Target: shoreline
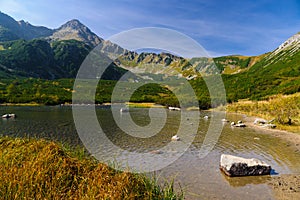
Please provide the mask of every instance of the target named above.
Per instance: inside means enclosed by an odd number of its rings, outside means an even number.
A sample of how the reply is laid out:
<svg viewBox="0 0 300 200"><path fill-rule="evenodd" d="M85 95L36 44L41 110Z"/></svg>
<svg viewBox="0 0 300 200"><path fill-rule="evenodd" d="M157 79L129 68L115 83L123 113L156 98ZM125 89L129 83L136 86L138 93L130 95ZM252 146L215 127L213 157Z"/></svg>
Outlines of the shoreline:
<svg viewBox="0 0 300 200"><path fill-rule="evenodd" d="M274 194L275 199L284 200L300 199L300 174L281 174L276 176L271 176L271 178L267 184L272 190L273 196ZM255 119L260 117L250 116L246 114L240 113L229 112L227 113L241 115L242 119L246 126L252 129L259 131L259 134L267 134L272 137L276 137L287 142L289 146L300 152L300 134L295 133L284 130L277 129L273 129L260 126L253 123Z"/></svg>
<svg viewBox="0 0 300 200"><path fill-rule="evenodd" d="M253 123L255 119L260 118L260 117L251 116L241 113L235 113L233 114L238 114L242 116L243 119L242 119L246 126L254 129L259 131L261 134L267 134L273 136L273 137L277 137L288 142L289 144L299 151L300 151L300 134L299 134L292 132L275 128L274 129L270 128L263 127L258 125L256 125ZM231 113L233 112L228 112Z"/></svg>

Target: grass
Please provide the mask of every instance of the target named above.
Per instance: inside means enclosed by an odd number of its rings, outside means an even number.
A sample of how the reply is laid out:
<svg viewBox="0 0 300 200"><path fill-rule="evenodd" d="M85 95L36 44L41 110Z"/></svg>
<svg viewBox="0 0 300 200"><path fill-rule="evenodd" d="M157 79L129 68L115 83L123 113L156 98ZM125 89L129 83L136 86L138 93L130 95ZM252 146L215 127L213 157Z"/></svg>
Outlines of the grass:
<svg viewBox="0 0 300 200"><path fill-rule="evenodd" d="M167 183L162 187L157 183L157 179L148 177L145 175L118 171L105 164L99 163L93 159L86 156L83 150L70 151L69 148L59 144L41 139L28 139L20 138L0 137L0 193L1 199L89 199L183 199L183 194L175 194L173 187L173 182Z"/></svg>
<svg viewBox="0 0 300 200"><path fill-rule="evenodd" d="M300 93L296 93L291 95L276 95L272 96L265 100L259 101L240 100L239 102L233 103L227 105L227 111L243 113L251 116L255 116L264 118L267 120L274 120L274 121L279 129L288 131L300 134Z"/></svg>
<svg viewBox="0 0 300 200"><path fill-rule="evenodd" d="M143 102L145 103L128 102L126 103L129 107L138 108L163 108L163 106L153 103L149 102L151 103Z"/></svg>
<svg viewBox="0 0 300 200"><path fill-rule="evenodd" d="M44 104L41 104L33 102L31 103L4 103L0 104L0 106L40 106Z"/></svg>

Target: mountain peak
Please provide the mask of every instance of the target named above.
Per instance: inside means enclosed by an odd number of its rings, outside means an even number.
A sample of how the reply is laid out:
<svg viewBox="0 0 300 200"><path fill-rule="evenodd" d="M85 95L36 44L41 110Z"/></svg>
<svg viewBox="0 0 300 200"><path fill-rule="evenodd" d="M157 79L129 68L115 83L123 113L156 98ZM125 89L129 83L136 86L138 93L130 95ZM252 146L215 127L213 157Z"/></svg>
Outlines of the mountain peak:
<svg viewBox="0 0 300 200"><path fill-rule="evenodd" d="M53 34L49 38L52 40L68 40L72 39L76 40L81 41L91 46L96 46L103 41L103 39L99 37L94 33L87 27L81 23L78 19L73 19L62 25L62 26L55 30Z"/></svg>
<svg viewBox="0 0 300 200"><path fill-rule="evenodd" d="M294 35L281 44L281 45L268 56L267 57L268 60L270 60L275 57L277 61L282 60L282 59L287 57L291 57L295 54L300 51L300 32L298 32L298 33Z"/></svg>
<svg viewBox="0 0 300 200"><path fill-rule="evenodd" d="M78 19L73 19L69 21L62 25L59 29L67 27L71 27L77 29L75 28L83 27L87 27L81 23Z"/></svg>
<svg viewBox="0 0 300 200"><path fill-rule="evenodd" d="M288 49L288 48L296 45L296 46L300 47L300 32L298 32L298 33L294 35L287 40L279 46L276 50L276 51L280 51L284 49Z"/></svg>

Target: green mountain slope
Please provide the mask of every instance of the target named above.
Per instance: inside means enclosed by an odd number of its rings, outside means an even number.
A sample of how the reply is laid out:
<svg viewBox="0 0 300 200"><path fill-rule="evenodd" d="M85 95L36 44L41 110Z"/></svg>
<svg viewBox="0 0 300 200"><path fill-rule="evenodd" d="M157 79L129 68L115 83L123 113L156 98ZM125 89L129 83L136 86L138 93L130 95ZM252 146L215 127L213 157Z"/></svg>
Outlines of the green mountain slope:
<svg viewBox="0 0 300 200"><path fill-rule="evenodd" d="M45 37L50 36L53 32L54 31L50 29L42 26L34 26L29 23L22 20L18 22L11 17L1 12L0 13L0 41L9 41L13 40L22 39L30 40L36 38Z"/></svg>
<svg viewBox="0 0 300 200"><path fill-rule="evenodd" d="M60 41L56 41L50 44L45 40L40 39L30 40L31 41L19 40L0 43L1 50L0 51L0 76L7 78L18 77L28 77L48 79L71 78L75 78L78 70L83 61L92 49L92 47L87 45L83 42L74 40ZM120 78L128 70L125 70L112 63L105 72L102 77L102 79L115 80Z"/></svg>
<svg viewBox="0 0 300 200"><path fill-rule="evenodd" d="M227 93L231 95L229 98L232 100L235 100L243 98L260 99L267 96L280 93L283 94L290 94L300 92L300 39L300 34L296 34L286 41L275 50L273 52L266 54L262 56L260 61L256 63L246 71L238 74L223 76L227 91Z"/></svg>

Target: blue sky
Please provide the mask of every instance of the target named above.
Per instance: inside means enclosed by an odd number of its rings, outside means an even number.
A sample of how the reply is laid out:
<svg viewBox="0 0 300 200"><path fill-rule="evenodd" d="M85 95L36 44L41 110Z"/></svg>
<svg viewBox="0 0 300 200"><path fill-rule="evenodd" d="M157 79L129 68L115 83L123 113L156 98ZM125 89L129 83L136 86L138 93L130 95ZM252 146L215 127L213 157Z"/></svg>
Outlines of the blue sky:
<svg viewBox="0 0 300 200"><path fill-rule="evenodd" d="M56 28L71 19L78 19L99 36L105 39L113 35L133 28L150 27L158 27L169 28L183 33L198 41L208 52L212 56L235 54L246 55L256 55L268 52L273 50L291 36L300 31L300 0L189 0L153 0L149 1L141 0L88 0L84 1L80 0L32 0L28 1L20 0L0 0L0 10L18 20L22 19L29 22L34 25L42 25L52 28Z"/></svg>

